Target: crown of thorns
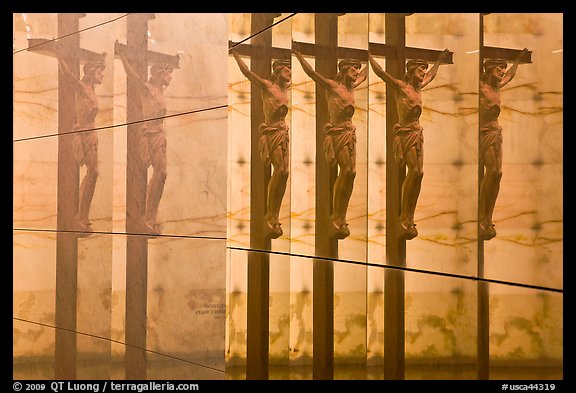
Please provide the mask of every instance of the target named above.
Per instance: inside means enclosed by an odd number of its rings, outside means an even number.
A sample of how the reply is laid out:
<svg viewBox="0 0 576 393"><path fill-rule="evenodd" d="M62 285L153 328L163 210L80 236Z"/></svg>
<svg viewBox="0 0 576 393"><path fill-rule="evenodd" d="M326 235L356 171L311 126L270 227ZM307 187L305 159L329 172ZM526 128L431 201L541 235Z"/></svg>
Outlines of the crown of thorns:
<svg viewBox="0 0 576 393"><path fill-rule="evenodd" d="M503 59L489 59L484 61L483 66L485 70L488 68L497 66L501 65L505 67L507 66L507 61Z"/></svg>
<svg viewBox="0 0 576 393"><path fill-rule="evenodd" d="M101 61L91 61L84 64L83 69L83 70L85 74L93 71L100 68L103 69L105 68L105 63Z"/></svg>
<svg viewBox="0 0 576 393"><path fill-rule="evenodd" d="M341 71L345 68L348 67L354 66L361 67L361 63L359 60L353 59L344 59L346 60L341 60L338 64L338 70Z"/></svg>
<svg viewBox="0 0 576 393"><path fill-rule="evenodd" d="M408 71L412 69L420 66L423 65L427 67L429 65L427 61L422 59L410 59L406 64L406 70Z"/></svg>
<svg viewBox="0 0 576 393"><path fill-rule="evenodd" d="M291 61L286 59L277 59L279 60L275 60L272 65L272 69L276 69L278 67L290 67L291 65Z"/></svg>

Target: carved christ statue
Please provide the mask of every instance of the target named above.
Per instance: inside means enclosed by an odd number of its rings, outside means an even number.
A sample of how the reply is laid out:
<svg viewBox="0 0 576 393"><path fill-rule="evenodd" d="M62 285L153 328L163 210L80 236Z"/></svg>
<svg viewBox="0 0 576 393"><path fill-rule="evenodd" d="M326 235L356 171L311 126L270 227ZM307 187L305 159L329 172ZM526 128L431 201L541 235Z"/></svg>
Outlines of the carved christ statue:
<svg viewBox="0 0 576 393"><path fill-rule="evenodd" d="M490 59L483 61L484 72L480 80L480 153L485 169L483 178L480 185L479 206L479 215L480 239L489 240L496 236L496 231L492 218L502 176L502 129L498 122L500 111L500 89L512 80L516 73L520 59L529 52L524 48L507 72L507 60L499 59Z"/></svg>
<svg viewBox="0 0 576 393"><path fill-rule="evenodd" d="M153 169L153 174L147 185L145 215L138 219L139 232L154 235L160 234L160 227L157 221L157 216L159 204L162 197L167 176L167 168L166 137L163 121L166 114L166 103L163 93L165 88L171 83L173 68L170 64L155 64L150 67L150 76L149 80L141 78L124 54L119 51L118 56L122 62L128 78L136 82L142 103L142 110L143 120L150 119L141 123L139 128L138 149L141 165L146 169L151 165Z"/></svg>
<svg viewBox="0 0 576 393"><path fill-rule="evenodd" d="M273 171L268 185L265 221L265 230L268 237L273 238L279 238L283 233L279 219L279 213L283 197L285 193L289 171L289 129L285 121L288 110L289 97L288 92L291 82L291 61L279 59L272 63L272 73L270 79L263 78L250 70L240 57L236 51L232 50L231 53L237 62L241 72L253 83L261 89L264 117L264 121L259 128L260 133L259 150L262 162L265 166L272 165Z"/></svg>
<svg viewBox="0 0 576 393"><path fill-rule="evenodd" d="M72 73L65 59L64 51L60 44L55 43L55 53L59 63L61 73L65 76L66 83L70 84L75 92L76 112L76 121L72 129L72 140L74 156L79 166L86 166L86 173L80 184L78 209L71 227L72 230L87 233L94 232L88 217L98 177L98 137L95 128L95 120L99 110L97 97L95 91L95 86L102 84L104 67L104 62L88 62L83 67L84 76L80 80Z"/></svg>
<svg viewBox="0 0 576 393"><path fill-rule="evenodd" d="M361 68L361 64L358 60L348 59L341 60L338 64L338 72L334 79L330 79L315 71L298 50L293 49L294 54L301 64L304 70L314 81L325 89L330 121L324 127L324 141L323 145L325 157L330 166L338 165L339 172L334 185L333 194L333 212L330 218L330 233L337 238L342 239L350 235L346 216L356 174L356 128L352 121L355 110L355 103L354 90L367 78L367 67Z"/></svg>
<svg viewBox="0 0 576 393"><path fill-rule="evenodd" d="M394 133L393 146L396 163L403 170L407 166L407 173L402 185L400 224L401 235L409 241L418 235L414 221L414 215L417 202L420 193L423 176L423 128L419 121L422 110L422 101L421 90L431 82L436 76L439 67L450 51L446 49L439 54L437 61L427 73L429 62L419 59L409 60L406 64L406 72L402 80L395 78L385 71L381 67L369 53L369 61L374 71L381 79L394 88L399 122L394 125Z"/></svg>

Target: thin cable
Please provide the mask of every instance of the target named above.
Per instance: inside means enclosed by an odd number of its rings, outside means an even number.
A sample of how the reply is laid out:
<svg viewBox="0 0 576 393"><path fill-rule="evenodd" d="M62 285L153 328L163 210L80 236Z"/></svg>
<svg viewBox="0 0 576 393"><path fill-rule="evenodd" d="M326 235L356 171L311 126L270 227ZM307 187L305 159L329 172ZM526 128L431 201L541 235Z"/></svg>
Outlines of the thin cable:
<svg viewBox="0 0 576 393"><path fill-rule="evenodd" d="M447 277L477 281L499 284L521 287L525 288L542 290L552 292L563 293L563 289L552 288L534 285L511 282L502 280L490 279L461 275L453 273L449 273L397 266L358 261L339 259L335 259L327 257L313 256L302 254L295 254L287 252L263 250L227 246L229 249L249 252L253 252L300 257L310 259L316 259L341 263L358 265L388 269L392 269Z"/></svg>
<svg viewBox="0 0 576 393"><path fill-rule="evenodd" d="M69 332L85 336L104 340L116 343L130 347L140 349L145 351L151 353L167 357L176 360L181 361L218 372L225 373L225 370L222 370L190 361L191 360L184 359L174 356L152 350L142 347L130 344L117 340L110 338L95 335L88 333L81 332L70 329L63 328L50 325L38 322L22 319L17 317L13 317L13 320L24 322L55 329Z"/></svg>
<svg viewBox="0 0 576 393"><path fill-rule="evenodd" d="M160 120L168 118L192 114L210 110L217 109L227 108L229 105L220 105L218 106L194 110L153 118L149 118L141 120L118 124L74 131L65 132L53 134L49 134L31 137L16 139L13 140L13 142L18 142L31 140L64 135L73 134L84 132L120 127L151 121L156 120Z"/></svg>
<svg viewBox="0 0 576 393"><path fill-rule="evenodd" d="M32 48L40 46L50 42L56 41L60 39L74 35L79 33L85 31L104 25L115 21L125 17L131 14L132 13L129 13L105 22L79 30L73 33L67 34L60 37L54 38L38 44L22 49L13 52L13 55L21 52L26 51Z"/></svg>
<svg viewBox="0 0 576 393"><path fill-rule="evenodd" d="M63 233L91 234L96 235L114 235L137 236L147 236L171 238L203 239L204 240L227 240L225 237L209 236L179 235L175 234L152 234L133 232L115 232L95 231L91 232L81 231L64 230L50 229L35 229L17 228L13 228L13 231L28 232L56 233L54 234Z"/></svg>
<svg viewBox="0 0 576 393"><path fill-rule="evenodd" d="M298 13L294 13L276 22L271 25L252 35L236 43L229 48L229 50L230 50L248 40L260 34L278 24L296 15Z"/></svg>

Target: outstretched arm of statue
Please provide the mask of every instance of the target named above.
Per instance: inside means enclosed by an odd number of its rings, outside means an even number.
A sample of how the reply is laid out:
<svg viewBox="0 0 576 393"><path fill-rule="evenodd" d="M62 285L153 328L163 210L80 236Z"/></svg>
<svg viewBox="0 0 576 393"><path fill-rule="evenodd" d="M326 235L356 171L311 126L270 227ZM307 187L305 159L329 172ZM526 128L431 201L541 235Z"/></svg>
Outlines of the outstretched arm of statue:
<svg viewBox="0 0 576 393"><path fill-rule="evenodd" d="M302 54L298 50L293 48L292 51L301 64L305 73L317 83L326 88L332 88L331 81L323 76L319 73L315 71L313 67L307 62Z"/></svg>
<svg viewBox="0 0 576 393"><path fill-rule="evenodd" d="M117 52L117 55L120 59L123 65L128 78L132 80L136 81L138 86L145 90L145 81L141 78L125 56L122 52Z"/></svg>
<svg viewBox="0 0 576 393"><path fill-rule="evenodd" d="M239 68L243 75L247 77L250 81L256 84L261 88L266 88L266 80L262 78L255 73L251 71L236 51L232 49L231 53L235 59L238 64Z"/></svg>
<svg viewBox="0 0 576 393"><path fill-rule="evenodd" d="M64 59L63 49L60 42L56 41L54 44L55 53L59 64L59 68L60 72L68 78L73 83L75 88L82 90L83 86L80 80L70 69L68 63Z"/></svg>
<svg viewBox="0 0 576 393"><path fill-rule="evenodd" d="M520 58L524 56L528 52L527 48L524 48L520 53L510 68L505 74L500 83L500 87L504 86L505 85L511 81L514 77L516 73L518 66L520 62Z"/></svg>
<svg viewBox="0 0 576 393"><path fill-rule="evenodd" d="M426 73L426 75L422 81L421 85L421 89L422 88L429 84L436 77L439 67L442 63L447 57L449 53L448 49L444 49L438 56L438 57L436 61L433 65L431 69Z"/></svg>
<svg viewBox="0 0 576 393"><path fill-rule="evenodd" d="M375 74L379 77L385 82L395 88L400 88L400 81L393 77L382 68L370 53L368 53L369 62Z"/></svg>
<svg viewBox="0 0 576 393"><path fill-rule="evenodd" d="M368 65L365 65L361 70L355 82L353 87L356 88L366 80L368 73Z"/></svg>

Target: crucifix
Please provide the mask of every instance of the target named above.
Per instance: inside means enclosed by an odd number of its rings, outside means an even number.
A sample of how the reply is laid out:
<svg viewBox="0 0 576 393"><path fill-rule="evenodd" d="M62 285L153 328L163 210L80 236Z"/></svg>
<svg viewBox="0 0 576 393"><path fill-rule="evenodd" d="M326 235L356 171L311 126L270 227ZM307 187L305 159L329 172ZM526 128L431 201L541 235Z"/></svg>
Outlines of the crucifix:
<svg viewBox="0 0 576 393"><path fill-rule="evenodd" d="M279 237L282 233L279 222L274 214L270 215L271 209L270 203L276 194L281 196L276 203L278 210L283 193L271 186L271 164L274 164L275 176L281 175L283 185L287 179L287 170L289 165L287 149L288 137L284 122L285 111L276 119L283 123L282 130L273 131L278 137L279 146L269 145L274 136L266 136L262 131L270 127L270 123L262 127L269 118L278 116L274 114L266 114L264 110L269 110L281 101L283 105L289 104L282 93L268 95L266 99L271 99L264 109L262 89L270 91L264 80L270 79L272 59L276 59L275 64L286 64L290 59L290 49L272 48L272 30L267 28L273 24L273 19L282 14L276 13L252 13L251 18L251 43L238 45L230 41L229 45L243 73L250 75L251 87L250 119L251 123L250 198L250 249L265 251L271 251L271 240ZM269 254L265 252L248 252L247 310L248 316L247 322L246 379L268 379L269 365L269 277L270 269ZM247 56L251 59L249 71L240 59L240 56ZM271 154L283 154L279 161L272 162ZM286 179L278 171L285 168ZM273 215L276 219L270 220ZM286 145L284 150L282 144Z"/></svg>
<svg viewBox="0 0 576 393"><path fill-rule="evenodd" d="M488 14L482 13L480 17L480 42L479 65L480 84L479 93L479 122L478 133L479 147L478 178L479 182L478 191L479 210L478 219L478 265L477 278L484 279L484 242L497 235L490 220L498 192L501 175L502 157L501 145L502 141L502 131L497 120L500 113L500 85L514 77L517 65L531 63L531 52L525 49L521 50L497 47L484 46L484 17ZM478 280L477 315L477 334L478 380L489 380L489 290L488 283ZM507 62L513 63L511 68L506 72ZM489 85L496 85L496 90Z"/></svg>
<svg viewBox="0 0 576 393"><path fill-rule="evenodd" d="M400 224L402 193L402 185L405 180L406 174L403 166L394 165L395 159L394 148L395 128L399 120L397 109L397 98L393 86L387 82L386 89L386 142L387 147L386 156L386 183L386 260L388 265L398 267L406 267L406 243L407 237ZM386 379L404 379L405 341L405 296L404 273L401 269L385 269L384 300L384 374ZM401 78L405 71L406 59L419 59L436 63L439 59L441 64L452 64L452 53L428 49L406 47L405 37L406 33L405 18L412 14L386 13L385 18L385 30L386 44L369 43L369 51L373 57L386 57L386 72L397 78Z"/></svg>
<svg viewBox="0 0 576 393"><path fill-rule="evenodd" d="M79 212L80 190L80 166L74 154L74 137L83 137L77 134L96 133L92 130L73 132L81 114L77 114L76 92L75 85L66 79L69 75L60 75L64 72L63 67L79 81L79 73L80 64L93 63L104 64L105 54L97 53L80 47L79 25L79 19L86 15L82 13L59 13L58 18L58 37L67 37L57 42L46 39L28 39L29 51L52 57L59 58L60 70L58 80L58 152L57 228L56 253L56 288L55 323L57 328L55 334L55 379L76 379L77 334L77 315L78 238L86 236L89 232L79 230L77 216ZM92 193L96 178L90 180ZM87 215L89 204L84 209ZM97 160L97 153L93 158ZM97 135L91 135L94 139Z"/></svg>
<svg viewBox="0 0 576 393"><path fill-rule="evenodd" d="M139 81L147 81L149 65L160 65L164 73L179 67L179 55L170 55L148 50L148 21L156 17L151 13L128 14L127 21L127 44L115 43L115 55L123 61L127 61L132 72L135 78L127 77L127 168L126 191L126 230L127 234L126 263L126 301L125 334L126 347L125 358L125 379L146 379L146 349L147 289L148 239L158 234L156 230L143 230L142 220L146 213L147 199L147 165L143 165L142 147L147 142L143 139L142 126L152 128L148 122L142 122L150 115L144 111L146 102L142 97L142 87ZM154 138L163 137L163 131L154 128ZM161 123L166 108L154 121ZM160 148L165 151L165 145L161 145ZM155 175L158 168L154 167Z"/></svg>

